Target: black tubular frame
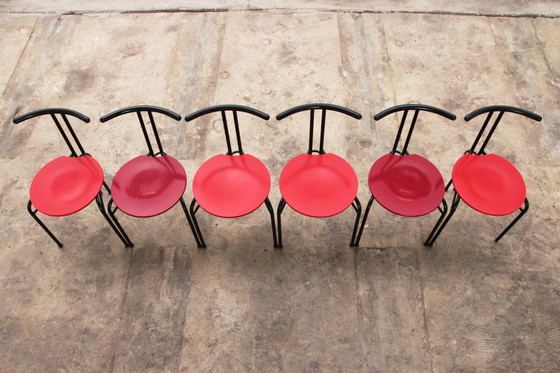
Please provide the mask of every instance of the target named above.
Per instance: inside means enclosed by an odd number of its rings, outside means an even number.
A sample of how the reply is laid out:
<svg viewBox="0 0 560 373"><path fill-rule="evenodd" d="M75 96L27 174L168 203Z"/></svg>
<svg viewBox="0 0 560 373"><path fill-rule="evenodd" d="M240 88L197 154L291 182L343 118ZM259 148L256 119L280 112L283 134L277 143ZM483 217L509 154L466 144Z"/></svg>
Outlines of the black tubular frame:
<svg viewBox="0 0 560 373"><path fill-rule="evenodd" d="M487 154L485 150L498 125L506 112L521 115L533 120L540 122L543 118L539 115L524 109L510 106L500 105L492 105L475 110L464 117L464 121L469 121L483 114L488 114L471 147L464 154L472 154L482 156ZM455 189L453 191L453 201L448 215L438 228L437 224L433 231L437 230L426 242L426 246L432 246L435 242L457 209L461 200L461 198ZM523 204L519 209L520 212L508 226L496 237L495 242L498 242L525 214L529 208L529 202L526 197ZM498 115L485 137L483 142L477 152L476 148L483 136L493 116L497 111ZM452 180L450 180L446 187L446 191L452 186Z"/></svg>
<svg viewBox="0 0 560 373"><path fill-rule="evenodd" d="M287 117L300 112L310 110L310 120L309 143L307 154L317 153L320 154L325 154L324 145L324 140L326 120L326 114L327 110L338 112L349 116L359 120L363 117L360 113L338 105L319 103L312 104L306 104L297 106L280 113L276 117L277 120L281 120ZM314 124L315 110L321 110L321 120L320 135L319 150L313 150L314 132Z"/></svg>
<svg viewBox="0 0 560 373"><path fill-rule="evenodd" d="M244 154L240 134L238 117L237 112L242 112L254 115L264 120L270 119L269 115L261 111L246 106L236 105L218 105L205 108L202 109L190 114L185 117L185 121L189 122L202 116L216 112L220 112L222 120L227 147L226 155ZM233 150L231 143L230 133L226 113L227 111L231 111L233 116L237 145L237 150Z"/></svg>
<svg viewBox="0 0 560 373"><path fill-rule="evenodd" d="M456 119L456 115L439 108L431 106L419 104L405 104L391 107L382 111L374 116L374 120L378 121L390 114L404 111L399 126L392 150L389 154L398 154L402 156L410 155L408 148L420 111L425 111L433 113L454 121ZM445 197L437 208L440 212L440 216L425 243L429 242L442 222L448 211L448 206ZM358 247L370 210L375 198L372 193L365 210L358 234L354 242L354 247ZM407 135L402 149L398 150L399 145L404 128L406 124L409 111L414 111L413 117L410 123Z"/></svg>
<svg viewBox="0 0 560 373"><path fill-rule="evenodd" d="M137 105L116 110L101 117L99 121L103 123L125 114L136 113L145 140L148 148L148 152L147 156L154 157L167 155L164 150L161 142L154 118L153 113L159 113L178 121L182 118L179 114L161 107L146 105ZM116 216L118 208L114 203L112 197L108 203L107 209L110 216L114 223L128 242L127 247L133 247L134 245L126 233ZM198 248L203 248L203 241L199 238L192 219L182 196L179 200L188 222L190 228L197 244ZM158 151L154 153L154 148L146 127L146 124L150 124ZM145 121L142 113L146 113L148 117L147 123Z"/></svg>
<svg viewBox="0 0 560 373"><path fill-rule="evenodd" d="M92 156L88 153L86 153L83 147L70 123L68 116L74 117L86 123L90 123L90 119L85 115L73 110L64 108L47 108L30 112L14 118L12 123L17 124L33 118L45 115L50 115L50 116L71 152L70 157ZM103 191L100 190L95 199L98 207L103 216L125 246L128 247L128 240L123 236L121 232L113 223L108 215L103 202ZM33 218L43 229L58 246L60 248L64 247L62 243L49 229L41 220L37 215L39 211L35 208L29 199L27 206L27 211ZM57 117L58 114L61 117L74 143L73 144ZM110 189L104 179L102 183L109 195L111 194ZM75 150L74 145L78 148L79 153Z"/></svg>
<svg viewBox="0 0 560 373"><path fill-rule="evenodd" d="M324 149L324 139L326 123L326 115L327 111L333 111L338 112L359 120L363 115L353 110L338 105L322 103L313 103L300 105L286 110L280 113L276 117L277 120L281 120L294 114L309 110L310 112L310 121L309 140L307 154L311 154L316 153L320 155L327 153ZM356 212L356 216L350 243L350 247L354 247L355 242L362 210L361 204L357 195L351 205ZM281 216L284 209L287 204L283 197L282 197L278 205L277 210L278 238L278 244L277 248L283 248L282 237ZM314 126L315 110L321 110L321 121L319 145L319 149L313 149L314 135Z"/></svg>
<svg viewBox="0 0 560 373"><path fill-rule="evenodd" d="M237 113L242 112L256 116L264 120L270 119L269 115L263 112L250 107L239 105L217 105L202 109L185 116L185 121L189 122L202 116L220 111L224 129L224 133L226 141L227 149L226 155L232 156L236 154L241 155L245 154L243 150L239 126L239 122ZM196 214L200 206L194 197L190 205L190 211L197 234L201 242L202 248L206 247L199 225L196 218ZM264 202L269 212L270 216L273 235L274 248L278 248L278 244L276 226L274 215L274 210L268 196L267 196ZM232 111L237 147L236 151L232 148L232 144L230 136L229 126L226 113Z"/></svg>
<svg viewBox="0 0 560 373"><path fill-rule="evenodd" d="M415 128L416 122L420 111L425 111L437 114L453 121L456 119L456 115L439 108L431 106L418 104L405 104L391 107L380 112L374 116L374 120L377 122L388 115L399 112L404 111L401 120L393 147L390 154L395 154L408 155L408 146L410 142L412 134ZM397 150L401 137L404 128L406 123L407 117L409 111L414 111L414 115L409 127L406 139L401 151Z"/></svg>

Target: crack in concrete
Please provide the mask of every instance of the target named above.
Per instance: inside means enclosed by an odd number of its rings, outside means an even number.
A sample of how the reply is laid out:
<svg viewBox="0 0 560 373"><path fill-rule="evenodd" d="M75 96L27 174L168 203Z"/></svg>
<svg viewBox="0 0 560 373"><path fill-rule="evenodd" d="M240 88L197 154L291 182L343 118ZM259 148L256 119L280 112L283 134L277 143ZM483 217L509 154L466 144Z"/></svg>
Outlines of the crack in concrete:
<svg viewBox="0 0 560 373"><path fill-rule="evenodd" d="M46 16L59 15L67 16L76 15L96 15L119 14L147 14L170 13L211 13L222 12L243 11L258 12L265 11L269 12L273 11L282 12L324 12L370 14L403 14L436 15L461 16L512 18L560 18L560 14L519 13L502 13L480 12L456 11L435 10L433 11L411 10L386 10L364 9L354 9L344 8L340 9L328 8L261 8L249 7L245 8L233 7L231 8L199 8L183 9L169 8L142 10L112 9L104 10L62 11L64 12L50 11L16 11L0 12L0 14L27 15L42 15Z"/></svg>
<svg viewBox="0 0 560 373"><path fill-rule="evenodd" d="M121 301L121 303L119 307L120 311L119 318L117 325L115 329L113 345L112 349L113 353L110 360L109 369L110 373L114 372L114 367L116 360L117 354L117 350L119 339L119 332L121 324L123 317L124 308L127 297L129 286L130 275L132 264L133 257L134 253L134 248L130 248L130 253L128 263L128 268L125 282L123 295Z"/></svg>
<svg viewBox="0 0 560 373"><path fill-rule="evenodd" d="M424 292L425 288L424 275L422 269L420 254L420 250L417 250L417 261L419 273L419 278L421 295L422 311L423 323L423 327L427 345L430 363L430 371L433 373L434 371L434 360L431 347L427 313L426 308Z"/></svg>
<svg viewBox="0 0 560 373"><path fill-rule="evenodd" d="M24 47L23 47L21 52L18 58L18 60L6 84L1 96L3 97L11 83L16 72L20 66L20 64L25 53L34 34L38 22L38 18L34 23L31 32L30 32Z"/></svg>

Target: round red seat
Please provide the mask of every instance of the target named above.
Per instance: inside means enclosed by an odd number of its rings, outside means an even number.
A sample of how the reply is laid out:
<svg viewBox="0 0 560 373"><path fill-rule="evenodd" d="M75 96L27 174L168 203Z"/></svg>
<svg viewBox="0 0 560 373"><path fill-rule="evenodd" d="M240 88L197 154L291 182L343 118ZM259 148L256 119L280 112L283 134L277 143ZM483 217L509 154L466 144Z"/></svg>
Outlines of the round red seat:
<svg viewBox="0 0 560 373"><path fill-rule="evenodd" d="M41 168L32 181L30 189L30 200L37 210L44 214L52 216L66 216L79 211L91 203L101 190L103 179L103 170L97 161L90 156L72 157L62 156L51 161Z"/></svg>
<svg viewBox="0 0 560 373"><path fill-rule="evenodd" d="M153 157L142 155L131 160L121 167L114 177L111 188L113 201L119 209L129 215L136 217L149 217L158 215L168 210L176 204L182 196L186 187L186 173L183 167L177 160L170 156Z"/></svg>
<svg viewBox="0 0 560 373"><path fill-rule="evenodd" d="M350 206L356 197L358 189L358 181L355 171L345 160L334 154L328 153L318 155L300 154L288 162L281 173L279 183L282 196L288 205L296 211L304 215L312 217L327 217L337 215Z"/></svg>
<svg viewBox="0 0 560 373"><path fill-rule="evenodd" d="M437 168L428 160L416 154L408 155L387 154L376 161L370 169L368 180L370 190L375 199L386 209L398 215L413 217L425 215L435 210L443 200L445 191L443 177Z"/></svg>
<svg viewBox="0 0 560 373"><path fill-rule="evenodd" d="M526 187L523 178L517 169L507 160L495 154L482 155L466 154L455 163L452 173L453 185L460 197L472 208L482 213L495 216L499 216L511 214L520 208L526 199Z"/></svg>
<svg viewBox="0 0 560 373"><path fill-rule="evenodd" d="M270 175L265 165L257 158L249 154L235 155L236 156L220 154L208 159L197 171L193 180L193 193L194 197L202 209L213 215L220 217L230 218L243 216L252 212L262 205L269 193L271 184Z"/></svg>

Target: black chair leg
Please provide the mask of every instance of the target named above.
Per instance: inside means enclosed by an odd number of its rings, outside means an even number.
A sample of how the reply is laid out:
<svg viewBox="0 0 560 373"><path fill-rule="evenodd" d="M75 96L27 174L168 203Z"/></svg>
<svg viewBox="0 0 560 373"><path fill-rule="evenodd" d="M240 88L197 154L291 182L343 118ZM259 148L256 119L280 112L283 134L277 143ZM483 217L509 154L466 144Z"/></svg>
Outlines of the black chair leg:
<svg viewBox="0 0 560 373"><path fill-rule="evenodd" d="M426 239L425 246L432 247L435 242L457 209L461 199L455 190L452 202L451 207L447 216L443 222L437 221L436 226L439 224L441 225L435 233L435 235L432 231L433 236L430 241Z"/></svg>
<svg viewBox="0 0 560 373"><path fill-rule="evenodd" d="M196 217L196 213L200 207L197 203L195 198L192 199L190 206L190 214L192 218L194 227L198 235L200 245L199 248L206 248L206 245L199 227Z"/></svg>
<svg viewBox="0 0 560 373"><path fill-rule="evenodd" d="M438 229L446 215L448 211L448 207L447 203L445 199L443 199L441 203L443 207L438 206L438 210L441 212L440 216L432 230L429 235L424 244L426 246L432 246L428 244L432 241L431 240L435 233Z"/></svg>
<svg viewBox="0 0 560 373"><path fill-rule="evenodd" d="M64 247L63 246L63 245L56 237L46 226L38 217L37 214L38 210L34 209L32 204L29 200L27 207L28 212L43 229L51 238L58 246L60 248Z"/></svg>
<svg viewBox="0 0 560 373"><path fill-rule="evenodd" d="M281 198L281 199L278 205L277 212L278 232L278 244L277 248L283 248L282 239L281 217L281 215L286 205L284 198Z"/></svg>
<svg viewBox="0 0 560 373"><path fill-rule="evenodd" d="M274 215L274 210L272 205L268 197L265 199L265 203L270 215L272 228L274 245L274 248L279 248L278 244L276 228L275 220Z"/></svg>
<svg viewBox="0 0 560 373"><path fill-rule="evenodd" d="M195 240L198 248L203 248L203 244L200 240L200 238L196 229L195 228L191 215L189 212L185 202L183 198L181 197L179 201L180 201L182 207Z"/></svg>
<svg viewBox="0 0 560 373"><path fill-rule="evenodd" d="M118 228L114 222L115 220L110 218L107 213L103 200L102 195L103 191L100 191L96 198L96 202L100 211L113 230L126 247L133 247L132 242L128 238L122 229L122 227Z"/></svg>
<svg viewBox="0 0 560 373"><path fill-rule="evenodd" d="M107 209L108 213L111 218L111 219L115 225L121 233L127 244L125 243L126 247L130 248L134 247L134 245L124 230L116 217L115 213L118 207L112 208L113 202L112 197L109 201Z"/></svg>
<svg viewBox="0 0 560 373"><path fill-rule="evenodd" d="M365 210L361 225L357 236L354 243L354 247L359 247L359 245L363 231L364 230L368 215L372 205L374 201L374 199L373 195L372 195L369 200Z"/></svg>
<svg viewBox="0 0 560 373"><path fill-rule="evenodd" d="M355 247L355 241L361 215L362 207L361 209L361 204L357 196L352 204L352 206L356 212L356 217L355 221L351 240L350 245L350 247Z"/></svg>
<svg viewBox="0 0 560 373"><path fill-rule="evenodd" d="M527 199L526 198L524 204L520 209L521 213L508 225L505 229L495 240L495 242L497 242L515 225L528 210L529 208L529 203Z"/></svg>

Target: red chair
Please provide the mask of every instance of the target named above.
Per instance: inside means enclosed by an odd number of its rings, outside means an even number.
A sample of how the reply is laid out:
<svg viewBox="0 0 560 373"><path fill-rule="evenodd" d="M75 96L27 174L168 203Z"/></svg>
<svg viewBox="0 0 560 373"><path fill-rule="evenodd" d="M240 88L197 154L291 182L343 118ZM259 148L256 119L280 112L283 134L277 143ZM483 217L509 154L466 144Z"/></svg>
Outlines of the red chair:
<svg viewBox="0 0 560 373"><path fill-rule="evenodd" d="M465 116L465 122L483 114L488 114L472 146L454 165L451 180L446 187L446 191L453 183L454 195L449 214L438 230L426 244L432 246L457 209L461 200L474 209L484 214L495 216L502 216L511 214L519 210L520 212L514 219L494 241L497 242L512 228L527 211L529 207L529 203L526 197L526 187L523 178L515 166L505 159L495 154L487 154L485 150L487 145L503 116L506 112L518 114L540 122L542 117L526 110L509 106L488 106L476 110ZM478 151L475 150L495 112L498 114Z"/></svg>
<svg viewBox="0 0 560 373"><path fill-rule="evenodd" d="M356 213L356 217L350 245L353 246L361 213L361 204L357 197L358 181L355 171L345 160L334 154L324 152L324 140L327 111L334 111L348 115L356 119L361 119L361 114L340 106L328 104L306 104L289 109L277 115L275 119L280 120L297 113L304 111L310 111L310 130L308 151L293 158L285 165L281 173L279 183L282 197L277 209L278 231L279 243L278 247L282 248L282 239L281 216L286 204L299 213L310 217L323 218L337 215L352 206ZM313 149L314 126L315 110L320 110L321 114L320 140L318 150Z"/></svg>
<svg viewBox="0 0 560 373"><path fill-rule="evenodd" d="M61 249L63 245L38 217L38 212L51 216L65 216L73 214L83 209L95 200L100 211L122 242L127 246L127 242L108 216L102 197L102 185L110 195L110 190L104 181L103 170L97 161L89 154L85 152L69 121L68 117L74 117L86 123L91 122L88 117L76 111L62 108L51 108L31 112L13 119L15 124L44 115L50 115L70 150L70 156L62 156L51 161L41 168L35 176L30 186L30 198L27 208L29 213ZM62 125L59 116L65 124L68 134Z"/></svg>
<svg viewBox="0 0 560 373"><path fill-rule="evenodd" d="M437 209L441 214L428 240L442 221L446 214L448 209L444 196L445 192L443 177L437 168L427 159L417 154L409 154L408 147L420 111L425 111L437 114L451 120L456 120L456 115L435 107L424 105L408 104L395 106L376 114L373 118L377 121L388 115L399 112L403 112L392 151L388 154L375 161L370 170L368 180L371 196L365 211L355 245L358 246L363 232L372 203L377 200L380 205L394 214L410 217L419 217L430 213ZM401 140L401 136L407 120L409 111L414 112L408 131L407 137L401 150L397 150Z"/></svg>
<svg viewBox="0 0 560 373"><path fill-rule="evenodd" d="M257 158L243 151L239 127L238 112L244 112L266 120L270 118L267 114L249 107L236 105L219 105L199 110L186 116L185 120L189 122L197 118L211 113L220 112L224 129L227 147L227 153L214 156L203 163L196 173L193 180L193 198L190 209L198 235L204 248L205 244L196 218L196 214L200 208L215 216L226 218L234 218L246 215L254 211L264 203L270 214L274 246L277 247L277 241L273 207L268 197L271 185L269 172L263 163ZM237 146L237 150L233 150L230 137L230 133L226 113L230 111L232 112Z"/></svg>
<svg viewBox="0 0 560 373"><path fill-rule="evenodd" d="M140 124L148 149L148 154L139 156L129 161L121 167L115 175L112 182L112 198L109 202L108 207L109 213L116 225L128 242L128 247L133 247L133 244L115 216L116 211L120 210L133 217L145 218L159 215L167 211L180 202L198 247L202 248L202 244L197 235L192 220L182 196L186 188L187 178L184 168L177 160L164 152L156 126L153 113L162 114L177 121L181 119L180 115L163 108L152 106L134 106L117 110L100 118L100 122L105 122L125 114L135 113ZM151 129L157 145L157 152L155 152L145 124L151 124ZM145 114L148 118L147 123L143 120Z"/></svg>

